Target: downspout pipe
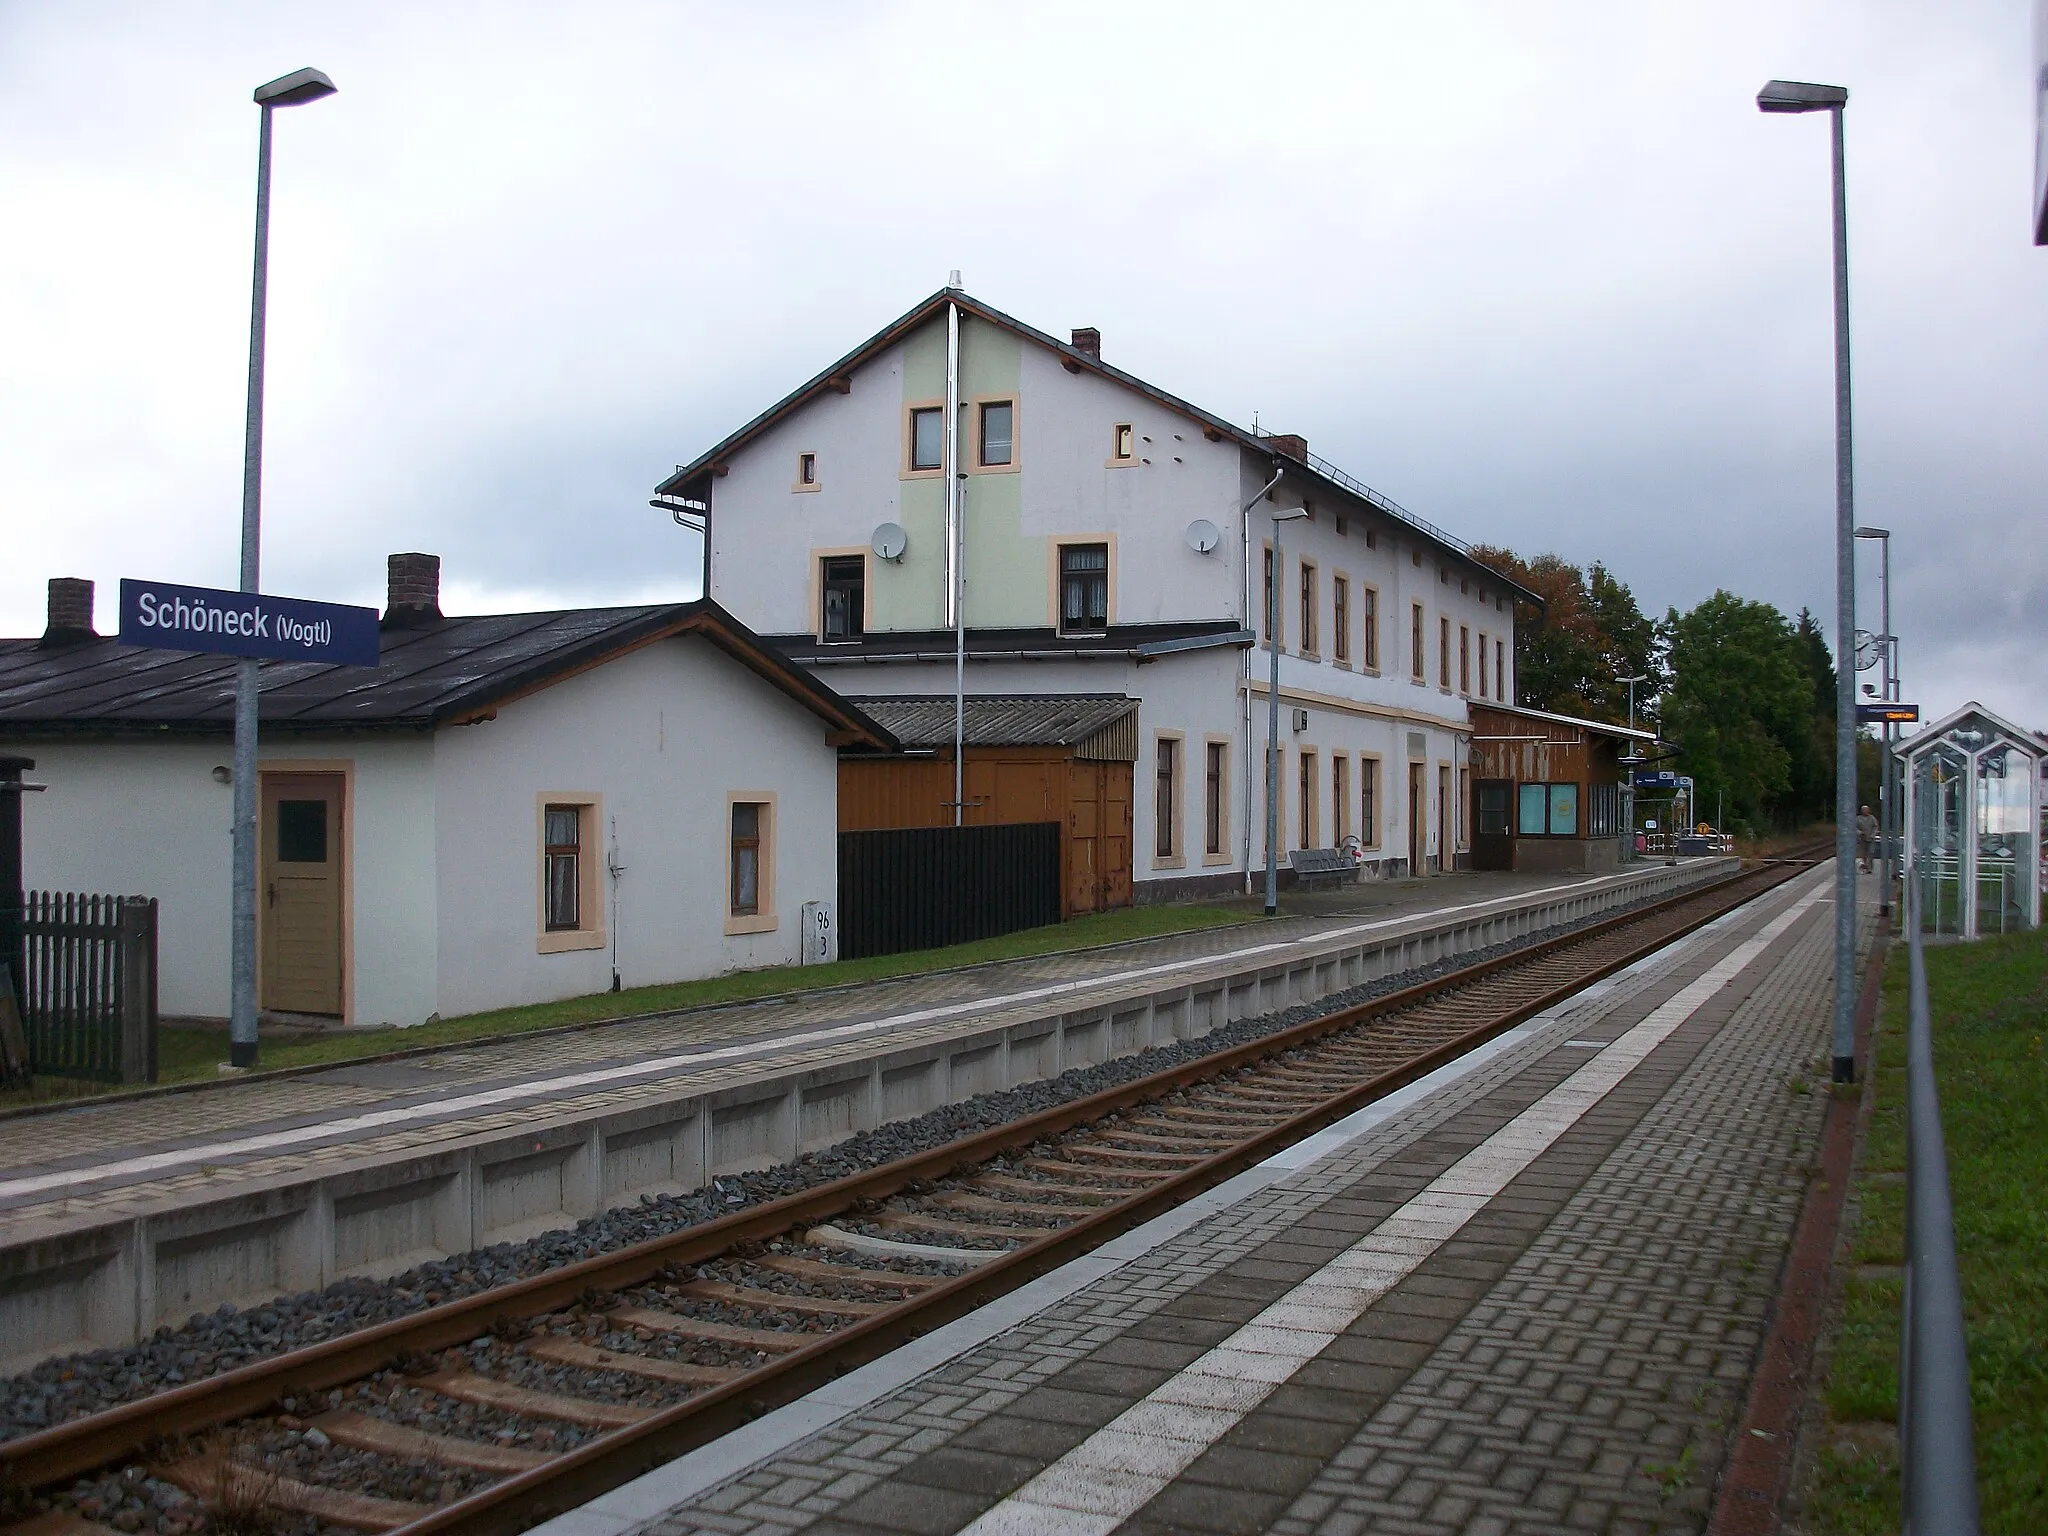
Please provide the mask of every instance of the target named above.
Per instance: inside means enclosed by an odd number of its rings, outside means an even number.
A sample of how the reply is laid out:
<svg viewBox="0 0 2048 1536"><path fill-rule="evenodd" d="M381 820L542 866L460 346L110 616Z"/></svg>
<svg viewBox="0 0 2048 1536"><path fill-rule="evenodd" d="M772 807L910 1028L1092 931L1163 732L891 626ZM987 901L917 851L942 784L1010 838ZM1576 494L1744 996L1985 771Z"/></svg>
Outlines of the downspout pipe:
<svg viewBox="0 0 2048 1536"><path fill-rule="evenodd" d="M964 535L961 500L963 478L958 455L960 334L958 305L949 300L947 308L947 362L944 443L947 532L948 540L946 618L955 633L954 807L955 827L964 824L964 676L965 658L964 595ZM948 288L958 289L957 272Z"/></svg>
<svg viewBox="0 0 2048 1536"><path fill-rule="evenodd" d="M1253 778L1253 705L1250 685L1255 644L1243 651L1241 661L1241 689L1243 700L1243 804L1241 846L1245 895L1254 894L1254 876L1251 859L1251 843L1254 783ZM1283 462L1275 459L1272 477L1240 508L1241 540L1242 611L1246 628L1256 634L1257 622L1253 614L1250 549L1250 513L1282 479L1285 467Z"/></svg>

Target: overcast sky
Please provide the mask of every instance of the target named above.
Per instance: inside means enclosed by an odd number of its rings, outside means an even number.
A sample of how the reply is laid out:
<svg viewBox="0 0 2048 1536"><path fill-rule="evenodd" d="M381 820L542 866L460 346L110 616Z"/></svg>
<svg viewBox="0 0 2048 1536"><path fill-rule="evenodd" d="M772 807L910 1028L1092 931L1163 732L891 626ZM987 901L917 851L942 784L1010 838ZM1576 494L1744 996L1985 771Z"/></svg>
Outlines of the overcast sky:
<svg viewBox="0 0 2048 1536"><path fill-rule="evenodd" d="M1049 331L1098 325L1107 359L1227 417L1287 431L1409 508L1470 539L1606 562L1654 614L1726 589L1832 618L1833 459L1826 117L1762 117L1752 98L1771 75L1847 84L1859 520L1894 530L1894 611L1909 696L1938 711L1972 697L2047 727L2048 252L2029 245L2033 130L2027 0L1208 5L262 4L0 0L0 634L39 633L47 576L96 578L105 630L118 576L235 584L258 83L310 63L330 73L341 94L277 118L263 586L290 595L379 604L386 552L439 552L451 611L694 597L697 542L646 505L653 484L962 269L969 292Z"/></svg>

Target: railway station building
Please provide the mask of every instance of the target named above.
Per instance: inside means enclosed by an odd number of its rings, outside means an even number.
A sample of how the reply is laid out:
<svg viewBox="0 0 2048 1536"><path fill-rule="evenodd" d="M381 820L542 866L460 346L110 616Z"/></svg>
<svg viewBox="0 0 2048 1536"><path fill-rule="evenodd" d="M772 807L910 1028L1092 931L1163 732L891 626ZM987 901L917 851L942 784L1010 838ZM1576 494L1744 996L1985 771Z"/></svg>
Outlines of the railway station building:
<svg viewBox="0 0 2048 1536"><path fill-rule="evenodd" d="M711 602L443 617L436 556L395 555L374 670L277 661L262 668L258 996L265 1012L358 1024L398 1024L798 961L806 906L835 901L838 748L892 749L890 733ZM228 1013L233 658L129 647L92 632L91 583L57 580L45 636L0 641L0 749L30 757L48 792L24 798L25 882L30 889L145 895L159 899L159 990L165 1015L216 1018Z"/></svg>
<svg viewBox="0 0 2048 1536"><path fill-rule="evenodd" d="M1280 646L1280 854L1357 842L1368 877L1454 869L1471 863L1470 768L1474 705L1514 702L1514 605L1541 600L1473 558L1469 546L1310 452L1302 436L1248 431L1105 361L1100 332L1082 327L1062 341L949 286L921 302L662 481L655 500L704 533L704 590L793 663L879 710L892 697L924 719L941 700L945 719L920 740L950 766L956 680L977 734L1031 698L1046 716L1127 706L1130 725L1086 751L1077 742L967 739L958 807L953 775L908 758L862 770L898 827L993 819L1011 799L989 754L1035 748L1104 769L1061 774L1046 813L1094 851L1093 873L1067 885L1067 910L1240 891L1263 864L1269 644Z"/></svg>

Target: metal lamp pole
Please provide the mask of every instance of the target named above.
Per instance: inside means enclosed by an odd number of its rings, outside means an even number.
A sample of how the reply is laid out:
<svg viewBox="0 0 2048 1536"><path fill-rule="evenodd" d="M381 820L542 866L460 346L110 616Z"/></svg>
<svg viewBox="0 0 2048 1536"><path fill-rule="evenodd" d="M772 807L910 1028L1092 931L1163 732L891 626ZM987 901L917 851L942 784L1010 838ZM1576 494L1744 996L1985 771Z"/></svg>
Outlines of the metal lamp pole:
<svg viewBox="0 0 2048 1536"><path fill-rule="evenodd" d="M1266 860L1264 914L1269 917L1277 915L1278 757L1281 634L1279 619L1282 609L1281 593L1286 580L1282 553L1281 524L1308 516L1305 508L1273 513L1273 574L1268 593L1267 636L1270 656L1267 759L1266 830Z"/></svg>
<svg viewBox="0 0 2048 1536"><path fill-rule="evenodd" d="M1879 908L1881 914L1888 914L1894 875L1891 837L1896 798L1892 782L1892 748L1895 726L1888 721L1883 723L1881 734L1880 787L1881 880ZM1855 538L1878 541L1881 553L1881 632L1879 637L1881 674L1881 699L1892 703L1896 684L1889 613L1889 530L1873 527L1859 527L1854 530Z"/></svg>
<svg viewBox="0 0 2048 1536"><path fill-rule="evenodd" d="M236 661L232 826L232 920L230 1064L239 1068L255 1065L258 1054L257 956L256 952L258 660L244 656ZM270 173L273 110L333 95L337 87L319 71L308 67L258 87L252 97L261 110L240 555L240 590L253 593L260 589L260 501Z"/></svg>
<svg viewBox="0 0 2048 1536"><path fill-rule="evenodd" d="M1623 862L1633 862L1635 854L1634 789L1635 762L1640 761L1638 744L1631 737L1627 750L1629 755L1622 759L1627 769L1623 790L1623 815L1626 830L1622 855ZM1636 703L1635 688L1637 684L1648 680L1648 674L1640 674L1616 679L1629 687L1629 726L1632 731L1636 726Z"/></svg>
<svg viewBox="0 0 2048 1536"><path fill-rule="evenodd" d="M1837 481L1836 550L1837 603L1836 694L1836 915L1832 1080L1846 1083L1854 1079L1854 968L1856 876L1855 859L1856 771L1855 754L1853 469L1851 423L1851 389L1843 119L1848 93L1844 87L1772 80L1758 93L1757 106L1766 113L1828 112L1831 124Z"/></svg>

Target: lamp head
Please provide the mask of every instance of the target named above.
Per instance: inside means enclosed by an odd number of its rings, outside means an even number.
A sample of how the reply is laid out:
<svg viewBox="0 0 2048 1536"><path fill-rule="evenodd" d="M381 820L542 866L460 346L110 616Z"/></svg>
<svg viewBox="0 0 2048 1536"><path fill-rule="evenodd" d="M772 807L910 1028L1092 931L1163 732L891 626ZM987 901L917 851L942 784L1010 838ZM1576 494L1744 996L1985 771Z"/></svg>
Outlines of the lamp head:
<svg viewBox="0 0 2048 1536"><path fill-rule="evenodd" d="M1854 536L1859 539L1880 540L1889 540L1889 530L1872 526L1854 528Z"/></svg>
<svg viewBox="0 0 2048 1536"><path fill-rule="evenodd" d="M1802 82L1771 80L1757 95L1758 110L1768 113L1801 113L1819 110L1837 110L1845 106L1848 95L1846 88Z"/></svg>
<svg viewBox="0 0 2048 1536"><path fill-rule="evenodd" d="M1270 515L1272 520L1276 523L1305 519L1310 515L1309 510L1305 507L1276 511Z"/></svg>
<svg viewBox="0 0 2048 1536"><path fill-rule="evenodd" d="M323 72L312 68L304 68L260 86L253 93L253 102L267 109L302 104L336 93L337 88Z"/></svg>

